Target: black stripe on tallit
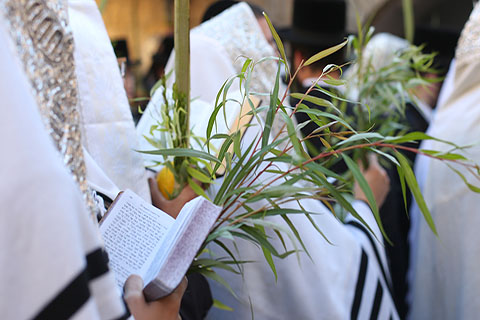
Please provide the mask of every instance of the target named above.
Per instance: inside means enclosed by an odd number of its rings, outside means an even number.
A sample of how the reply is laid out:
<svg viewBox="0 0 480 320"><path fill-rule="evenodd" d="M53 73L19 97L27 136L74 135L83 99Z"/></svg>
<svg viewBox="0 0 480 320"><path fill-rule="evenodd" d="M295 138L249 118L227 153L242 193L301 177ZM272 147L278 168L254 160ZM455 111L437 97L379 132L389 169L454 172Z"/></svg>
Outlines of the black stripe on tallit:
<svg viewBox="0 0 480 320"><path fill-rule="evenodd" d="M84 270L74 279L33 319L66 319L72 316L87 302L90 297L90 293L88 285L89 280L86 270Z"/></svg>
<svg viewBox="0 0 480 320"><path fill-rule="evenodd" d="M392 288L391 288L389 279L387 276L384 265L383 265L379 252L372 236L366 228L362 225L356 221L349 221L345 223L362 231L367 237L372 247L377 260L387 288L392 298L394 297Z"/></svg>
<svg viewBox="0 0 480 320"><path fill-rule="evenodd" d="M379 318L378 317L382 300L383 296L383 288L381 283L379 279L377 282L377 286L374 300L371 311L370 318L371 320L375 320Z"/></svg>
<svg viewBox="0 0 480 320"><path fill-rule="evenodd" d="M364 286L365 285L366 275L368 263L368 257L366 253L362 247L362 252L358 275L357 280L354 298L351 311L351 319L353 320L357 319L362 299Z"/></svg>
<svg viewBox="0 0 480 320"><path fill-rule="evenodd" d="M108 266L108 257L105 251L101 247L86 256L87 267L87 271L89 280L92 280L105 274L109 271Z"/></svg>
<svg viewBox="0 0 480 320"><path fill-rule="evenodd" d="M108 266L108 260L105 251L101 248L95 250L86 256L86 261L87 265L84 270L79 273L41 312L34 319L65 319L72 316L87 302L90 297L89 282L105 274L109 271Z"/></svg>

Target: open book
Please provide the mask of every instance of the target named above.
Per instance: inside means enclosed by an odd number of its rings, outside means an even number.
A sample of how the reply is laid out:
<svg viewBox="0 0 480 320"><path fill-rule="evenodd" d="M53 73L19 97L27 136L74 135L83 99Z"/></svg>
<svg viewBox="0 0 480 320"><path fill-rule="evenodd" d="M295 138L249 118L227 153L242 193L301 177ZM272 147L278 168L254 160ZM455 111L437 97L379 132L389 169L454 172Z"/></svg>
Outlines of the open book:
<svg viewBox="0 0 480 320"><path fill-rule="evenodd" d="M119 194L102 221L100 227L100 231L104 239L106 249L109 255L109 264L114 273L118 287L122 293L125 280L132 274L137 274L143 278L145 284L144 293L148 300L155 300L172 292L180 283L222 209L202 197L198 197L190 201L184 206L176 219L148 203L129 189Z"/></svg>

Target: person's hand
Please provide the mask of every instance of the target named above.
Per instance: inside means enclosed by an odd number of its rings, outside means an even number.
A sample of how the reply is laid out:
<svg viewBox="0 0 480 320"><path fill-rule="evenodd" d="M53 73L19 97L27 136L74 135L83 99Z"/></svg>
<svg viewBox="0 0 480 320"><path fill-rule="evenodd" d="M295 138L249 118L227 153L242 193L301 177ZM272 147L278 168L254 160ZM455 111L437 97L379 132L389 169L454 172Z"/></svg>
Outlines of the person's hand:
<svg viewBox="0 0 480 320"><path fill-rule="evenodd" d="M124 299L131 313L136 320L181 320L179 313L180 306L183 295L187 287L187 280L185 276L179 286L169 295L153 302L147 302L143 294L143 280L138 275L131 275L127 280L124 287Z"/></svg>
<svg viewBox="0 0 480 320"><path fill-rule="evenodd" d="M186 185L177 197L171 200L166 200L160 191L156 182L153 178L149 178L148 181L149 183L151 196L153 205L163 211L167 213L174 218L176 218L183 207L187 202L197 197L197 195L189 185Z"/></svg>
<svg viewBox="0 0 480 320"><path fill-rule="evenodd" d="M362 164L360 164L362 173L370 187L372 191L377 204L378 208L380 208L384 202L387 195L390 189L390 181L385 169L381 167L375 154L368 154L369 165L368 169L365 169ZM368 203L368 200L365 194L357 182L355 182L354 189L354 197L358 200L362 200Z"/></svg>

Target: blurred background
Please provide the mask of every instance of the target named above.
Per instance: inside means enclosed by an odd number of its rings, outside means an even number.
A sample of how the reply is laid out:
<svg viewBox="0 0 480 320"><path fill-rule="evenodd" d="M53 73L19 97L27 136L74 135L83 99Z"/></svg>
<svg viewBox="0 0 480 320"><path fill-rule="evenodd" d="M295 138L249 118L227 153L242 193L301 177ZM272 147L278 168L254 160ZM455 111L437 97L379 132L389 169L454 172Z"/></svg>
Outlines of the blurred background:
<svg viewBox="0 0 480 320"><path fill-rule="evenodd" d="M173 41L170 37L173 31L173 14L174 0L96 0L101 9L108 33L113 43L117 56L127 58L125 81L129 97L131 98L147 96L150 88L163 72L163 68L173 46ZM347 21L347 31L355 34L356 28L355 12L357 12L363 23L373 16L373 24L378 32L389 32L403 37L403 25L402 0L348 0ZM413 4L416 27L427 26L437 28L449 29L460 32L473 7L472 0L412 0ZM277 28L290 25L293 12L293 0L251 0L250 2L263 7ZM200 24L205 10L217 0L191 0L191 28ZM318 12L319 18L325 13ZM136 105L131 111L136 112Z"/></svg>

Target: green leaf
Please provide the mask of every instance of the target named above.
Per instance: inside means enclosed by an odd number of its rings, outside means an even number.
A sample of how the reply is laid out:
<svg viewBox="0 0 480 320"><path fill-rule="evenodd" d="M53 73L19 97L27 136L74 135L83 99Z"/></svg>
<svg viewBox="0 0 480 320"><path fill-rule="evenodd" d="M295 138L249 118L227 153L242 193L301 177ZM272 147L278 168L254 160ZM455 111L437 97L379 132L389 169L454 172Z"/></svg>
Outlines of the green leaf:
<svg viewBox="0 0 480 320"><path fill-rule="evenodd" d="M232 182L239 171L241 170L243 162L250 152L254 145L253 142L242 155L242 157L237 160L234 166L231 170L227 170L220 188L217 193L213 202L214 204L219 205L223 205L225 200L224 198L225 192L228 192L229 186L231 186ZM233 187L237 187L237 185L233 183Z"/></svg>
<svg viewBox="0 0 480 320"><path fill-rule="evenodd" d="M334 109L337 113L341 115L343 114L331 101L317 97L300 93L291 93L290 96L295 99L297 99L301 101L303 100L309 102L310 102L318 106L328 107Z"/></svg>
<svg viewBox="0 0 480 320"><path fill-rule="evenodd" d="M268 143L270 136L270 134L275 115L276 111L276 103L278 99L279 86L280 68L280 63L278 66L275 83L274 89L270 97L270 103L265 122L265 125L262 136L262 148L266 146Z"/></svg>
<svg viewBox="0 0 480 320"><path fill-rule="evenodd" d="M453 153L445 153L435 150L429 150L421 149L423 150L419 150L423 153L431 155L438 159L451 160L456 160L467 161L469 160L462 155Z"/></svg>
<svg viewBox="0 0 480 320"><path fill-rule="evenodd" d="M240 158L241 156L241 135L240 131L238 131L234 134L233 138L234 146L234 151L236 156Z"/></svg>
<svg viewBox="0 0 480 320"><path fill-rule="evenodd" d="M330 48L324 50L314 55L310 58L304 63L304 66L307 66L322 59L327 56L332 54L341 49L348 43L348 39L345 40L345 41L337 45Z"/></svg>
<svg viewBox="0 0 480 320"><path fill-rule="evenodd" d="M203 183L211 183L212 181L211 177L209 177L199 170L194 168L195 167L187 167L187 171L190 176L195 179Z"/></svg>
<svg viewBox="0 0 480 320"><path fill-rule="evenodd" d="M282 219L286 222L290 229L293 234L302 247L304 251L311 260L312 258L307 249L302 239L300 234L297 229L293 223L289 218L288 215L281 215Z"/></svg>
<svg viewBox="0 0 480 320"><path fill-rule="evenodd" d="M405 181L405 175L403 170L399 163L397 166L397 169L401 186L401 187L403 198L405 210L408 216L408 210L407 193Z"/></svg>
<svg viewBox="0 0 480 320"><path fill-rule="evenodd" d="M376 237L376 236L372 229L353 207L350 202L347 201L344 197L332 184L327 181L327 179L320 174L317 174L316 177L319 181L331 194L338 203L354 217L358 220Z"/></svg>
<svg viewBox="0 0 480 320"><path fill-rule="evenodd" d="M367 198L370 207L380 230L387 241L387 242L391 243L391 242L386 233L383 226L380 216L377 204L373 193L369 185L364 176L361 172L357 164L349 157L343 153L341 154L350 171L361 188Z"/></svg>
<svg viewBox="0 0 480 320"><path fill-rule="evenodd" d="M188 183L189 185L197 195L201 196L205 198L211 202L211 200L210 199L201 186L200 186L194 181L190 178L188 178Z"/></svg>
<svg viewBox="0 0 480 320"><path fill-rule="evenodd" d="M336 146L340 146L348 143L360 140L365 140L369 143L370 143L369 139L384 139L384 136L378 133L374 132L363 132L365 133L361 133L355 134L349 137L349 138L338 143Z"/></svg>
<svg viewBox="0 0 480 320"><path fill-rule="evenodd" d="M287 126L288 135L296 153L298 156L303 157L304 155L304 151L299 140L292 120L287 114L283 113L281 113L282 116Z"/></svg>
<svg viewBox="0 0 480 320"><path fill-rule="evenodd" d="M302 104L298 108L297 112L305 113L309 115L313 115L321 117L324 117L338 121L340 123L350 130L354 132L356 131L344 120L337 116L330 113L324 112L317 109L311 109L306 106Z"/></svg>
<svg viewBox="0 0 480 320"><path fill-rule="evenodd" d="M275 282L277 282L278 278L278 276L272 254L268 249L263 246L262 247L262 251L266 260L272 271L275 277ZM263 233L266 238L265 230L263 226L257 226Z"/></svg>
<svg viewBox="0 0 480 320"><path fill-rule="evenodd" d="M344 80L330 79L326 79L328 80L323 80L324 83L334 86L341 86L346 84L346 81Z"/></svg>
<svg viewBox="0 0 480 320"><path fill-rule="evenodd" d="M274 39L279 50L281 56L285 64L287 76L291 74L289 69L288 62L285 52L284 46L279 36L274 27L267 14L264 11L263 15L264 15L271 32Z"/></svg>
<svg viewBox="0 0 480 320"><path fill-rule="evenodd" d="M369 148L369 150L370 150L377 153L381 155L389 160L397 166L399 166L399 164L395 157L382 151L375 148Z"/></svg>
<svg viewBox="0 0 480 320"><path fill-rule="evenodd" d="M222 107L226 104L226 95L230 87L235 79L235 77L233 77L225 81L217 95L215 103L215 107L209 119L206 132L206 138L209 139L211 135L218 113ZM219 105L219 101L223 91L223 100Z"/></svg>
<svg viewBox="0 0 480 320"><path fill-rule="evenodd" d="M240 74L242 75L243 74L245 73L252 62L252 60L251 58L247 58L244 63L241 70ZM239 78L239 85L241 91L242 85L243 77L241 76Z"/></svg>
<svg viewBox="0 0 480 320"><path fill-rule="evenodd" d="M323 88L318 85L320 84L317 84L315 88L313 90L321 92L328 96L341 101L346 102L353 104L358 104L360 103L352 100L346 99L335 94L330 91Z"/></svg>
<svg viewBox="0 0 480 320"><path fill-rule="evenodd" d="M175 149L164 149L148 151L141 151L137 150L137 152L148 154L167 156L180 157L188 157L204 159L210 161L217 163L221 163L217 158L213 156L208 153L202 151L185 148L177 148Z"/></svg>
<svg viewBox="0 0 480 320"><path fill-rule="evenodd" d="M438 234L436 229L435 224L432 218L429 210L421 193L420 188L413 172L409 164L407 159L400 153L396 150L396 156L404 173L406 182L410 189L414 197L416 202L432 232L438 237Z"/></svg>
<svg viewBox="0 0 480 320"><path fill-rule="evenodd" d="M213 299L213 307L222 310L231 311L235 310L234 309L224 304L218 300L217 299Z"/></svg>
<svg viewBox="0 0 480 320"><path fill-rule="evenodd" d="M150 91L150 95L152 98L155 93L158 88L162 87L164 81L163 79L159 79L154 85L151 89Z"/></svg>
<svg viewBox="0 0 480 320"><path fill-rule="evenodd" d="M435 138L426 134L422 132L412 132L399 137L387 137L384 139L390 143L402 144L401 143L416 141L423 140L433 140L441 142L458 148L458 146L457 145L453 143L448 141Z"/></svg>
<svg viewBox="0 0 480 320"><path fill-rule="evenodd" d="M472 191L478 193L480 193L480 188L473 185L469 183L465 176L459 171L451 166L452 165L447 164L447 166L457 174L464 182L467 187Z"/></svg>
<svg viewBox="0 0 480 320"><path fill-rule="evenodd" d="M240 274L240 272L234 269L231 265L233 264L237 264L236 262L232 261L208 259L206 258L202 258L198 259L195 259L192 264L191 268L192 270L196 270L202 268L216 268L225 270L236 274Z"/></svg>
<svg viewBox="0 0 480 320"><path fill-rule="evenodd" d="M237 299L239 299L237 295L228 283L223 278L213 271L211 270L203 269L199 269L197 272L205 276L206 277L211 279L219 283L225 287L229 292L233 296Z"/></svg>
<svg viewBox="0 0 480 320"><path fill-rule="evenodd" d="M135 98L129 99L130 104L132 102L137 102L150 101L150 98L148 97L139 97Z"/></svg>
<svg viewBox="0 0 480 320"><path fill-rule="evenodd" d="M256 227L254 227L246 225L243 225L239 228L241 229L248 235L252 238L255 239L258 244L260 244L261 248L267 250L272 254L276 256L280 256L278 252L275 248L270 242L264 233Z"/></svg>

